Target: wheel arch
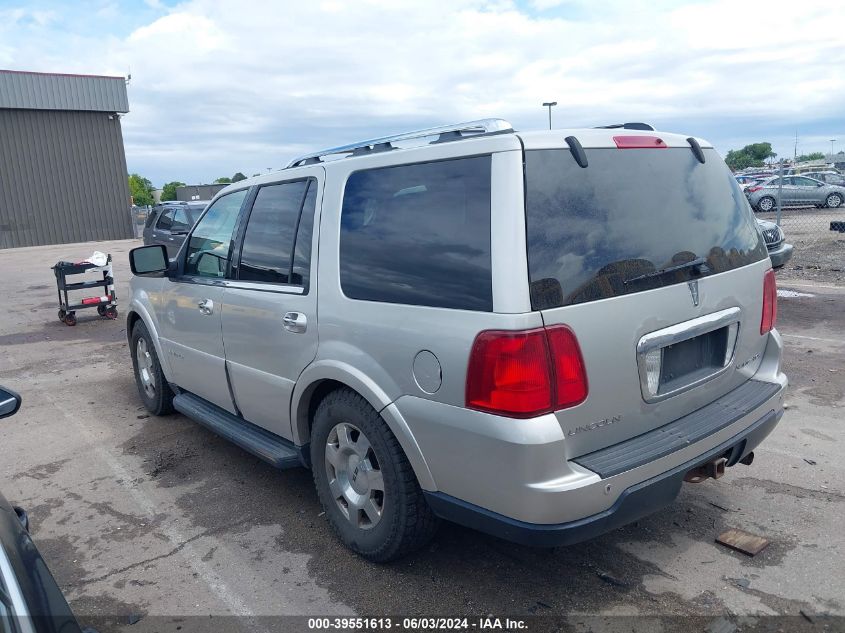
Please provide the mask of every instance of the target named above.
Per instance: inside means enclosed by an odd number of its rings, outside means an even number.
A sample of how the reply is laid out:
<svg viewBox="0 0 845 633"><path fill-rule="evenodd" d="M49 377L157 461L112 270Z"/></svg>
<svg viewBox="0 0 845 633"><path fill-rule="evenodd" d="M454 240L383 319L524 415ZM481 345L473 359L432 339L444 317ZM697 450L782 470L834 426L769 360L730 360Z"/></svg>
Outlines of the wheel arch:
<svg viewBox="0 0 845 633"><path fill-rule="evenodd" d="M143 322L149 333L153 343L160 364L165 377L169 380L172 375L169 364L169 359L164 353L159 339L158 330L152 317L143 305L133 300L129 307L126 318L126 331L127 341L131 349L132 332L138 320ZM130 348L130 353L133 353Z"/></svg>
<svg viewBox="0 0 845 633"><path fill-rule="evenodd" d="M311 425L315 411L321 400L330 392L342 388L347 388L361 395L379 414L398 441L414 471L421 488L430 491L437 490L433 477L420 448L408 425L387 393L363 373L346 363L323 361L309 366L298 380L292 397L291 414L293 441L297 446L306 446L310 441Z"/></svg>

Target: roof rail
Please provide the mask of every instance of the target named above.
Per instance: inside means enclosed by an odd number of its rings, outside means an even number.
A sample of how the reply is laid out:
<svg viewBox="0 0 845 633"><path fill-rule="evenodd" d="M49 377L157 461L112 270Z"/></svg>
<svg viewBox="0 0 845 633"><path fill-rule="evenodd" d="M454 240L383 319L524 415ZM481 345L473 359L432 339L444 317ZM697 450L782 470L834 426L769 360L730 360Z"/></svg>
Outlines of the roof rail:
<svg viewBox="0 0 845 633"><path fill-rule="evenodd" d="M639 122L627 122L629 123L609 124L611 125L597 126L593 129L625 129L649 131L655 131L655 128L650 124Z"/></svg>
<svg viewBox="0 0 845 633"><path fill-rule="evenodd" d="M400 134L367 140L327 149L297 157L288 163L285 168L321 162L324 157L340 154L363 154L396 149L391 143L437 136L434 143L440 143L467 137L513 132L513 127L509 122L502 119L491 118L429 128Z"/></svg>

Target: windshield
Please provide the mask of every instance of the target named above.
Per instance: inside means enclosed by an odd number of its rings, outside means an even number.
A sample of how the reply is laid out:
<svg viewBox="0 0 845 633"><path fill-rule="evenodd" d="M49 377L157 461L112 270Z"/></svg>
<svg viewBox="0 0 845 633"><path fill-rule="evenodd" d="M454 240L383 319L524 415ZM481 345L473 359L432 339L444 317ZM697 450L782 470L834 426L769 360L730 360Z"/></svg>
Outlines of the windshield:
<svg viewBox="0 0 845 633"><path fill-rule="evenodd" d="M703 150L707 161L699 164L690 148L632 150L602 149L587 150L588 168L580 168L567 149L526 151L526 201L528 258L533 310L586 302L656 288L734 269L763 259L768 255L746 200L724 162L713 149Z"/></svg>

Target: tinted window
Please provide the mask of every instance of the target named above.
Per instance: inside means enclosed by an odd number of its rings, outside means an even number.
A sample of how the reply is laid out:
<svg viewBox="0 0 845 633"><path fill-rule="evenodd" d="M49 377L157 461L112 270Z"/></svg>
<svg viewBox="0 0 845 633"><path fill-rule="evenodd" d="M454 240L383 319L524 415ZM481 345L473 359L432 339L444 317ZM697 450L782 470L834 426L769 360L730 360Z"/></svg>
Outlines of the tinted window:
<svg viewBox="0 0 845 633"><path fill-rule="evenodd" d="M350 298L366 300L484 311L492 311L492 289L490 251L490 184L491 160L488 156L367 170L352 174L347 181L342 209L340 245L340 276L343 292Z"/></svg>
<svg viewBox="0 0 845 633"><path fill-rule="evenodd" d="M794 185L805 187L816 187L818 183L814 180L810 178L804 177L794 177L792 180Z"/></svg>
<svg viewBox="0 0 845 633"><path fill-rule="evenodd" d="M291 283L304 286L307 292L309 284L312 243L314 216L316 207L317 185L316 181L311 181L301 214L295 245Z"/></svg>
<svg viewBox="0 0 845 633"><path fill-rule="evenodd" d="M173 219L174 209L172 208L167 208L162 212L156 225L156 228L162 230L171 230L171 227Z"/></svg>
<svg viewBox="0 0 845 633"><path fill-rule="evenodd" d="M170 230L173 232L186 232L189 230L191 223L186 209L182 208L177 208L174 214Z"/></svg>
<svg viewBox="0 0 845 633"><path fill-rule="evenodd" d="M248 190L244 189L224 196L216 200L196 225L191 235L186 255L185 274L206 277L224 277L227 268L233 232L240 208Z"/></svg>
<svg viewBox="0 0 845 633"><path fill-rule="evenodd" d="M568 150L526 151L527 217L528 254L532 304L535 309L586 302L688 281L697 276L693 267L651 276L658 271L702 258L705 264L697 269L701 275L719 273L763 259L767 253L745 199L716 150L704 150L707 162L700 164L689 149L633 150L600 149L586 150L589 167L580 169Z"/></svg>
<svg viewBox="0 0 845 633"><path fill-rule="evenodd" d="M308 189L316 189L316 182L308 180L261 187L252 208L244 237L239 268L239 279L258 282L303 284L301 276L291 280L292 255L295 245L295 237L300 218L300 212L306 199ZM308 215L313 223L313 207ZM315 197L309 202L313 205Z"/></svg>

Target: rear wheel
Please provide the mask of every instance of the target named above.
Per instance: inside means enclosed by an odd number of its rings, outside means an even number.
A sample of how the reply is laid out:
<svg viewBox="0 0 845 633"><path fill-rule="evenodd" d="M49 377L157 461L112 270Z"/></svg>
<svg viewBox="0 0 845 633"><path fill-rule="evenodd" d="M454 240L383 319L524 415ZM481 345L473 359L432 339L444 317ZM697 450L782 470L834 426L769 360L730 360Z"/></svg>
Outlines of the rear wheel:
<svg viewBox="0 0 845 633"><path fill-rule="evenodd" d="M152 341L149 333L143 322L139 320L133 328L131 340L132 359L136 383L141 398L148 411L155 415L166 415L173 411L172 399L174 395L163 373Z"/></svg>
<svg viewBox="0 0 845 633"><path fill-rule="evenodd" d="M842 196L838 193L832 193L827 196L826 201L826 206L830 208L838 208L842 204L843 200Z"/></svg>
<svg viewBox="0 0 845 633"><path fill-rule="evenodd" d="M385 562L396 559L422 547L433 537L439 522L428 506L411 467L398 442L379 415L360 395L348 389L339 389L327 395L319 405L314 417L311 438L311 458L313 475L319 498L330 524L342 542L353 551L374 562Z"/></svg>
<svg viewBox="0 0 845 633"><path fill-rule="evenodd" d="M766 212L770 211L774 208L776 203L775 199L769 196L764 196L758 201L757 206L758 210L762 212Z"/></svg>

